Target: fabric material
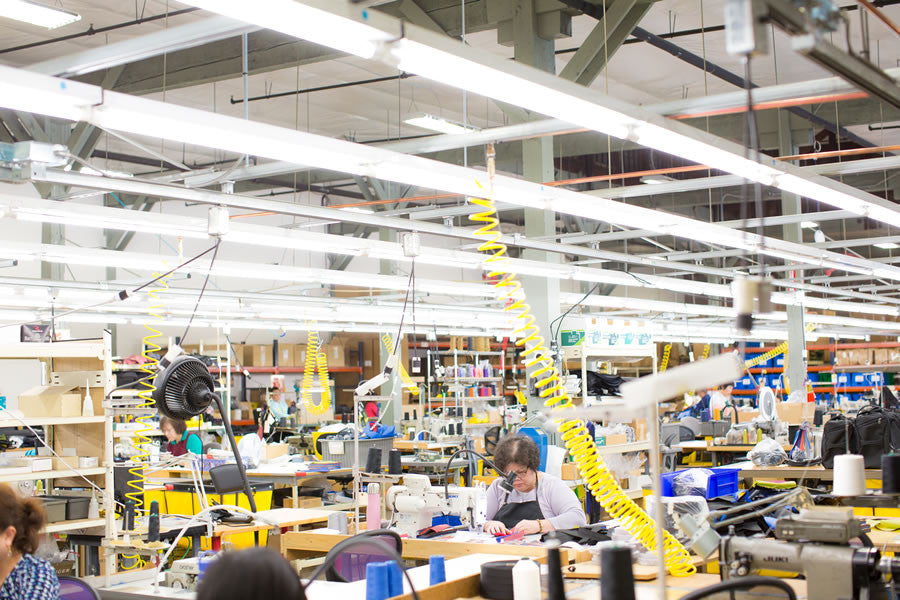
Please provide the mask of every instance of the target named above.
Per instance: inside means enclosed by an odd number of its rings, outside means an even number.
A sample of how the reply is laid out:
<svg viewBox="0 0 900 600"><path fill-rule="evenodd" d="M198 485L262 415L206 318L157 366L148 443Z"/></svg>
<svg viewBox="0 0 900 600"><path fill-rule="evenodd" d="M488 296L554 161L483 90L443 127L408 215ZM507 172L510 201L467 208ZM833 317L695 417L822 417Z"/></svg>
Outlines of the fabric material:
<svg viewBox="0 0 900 600"><path fill-rule="evenodd" d="M56 574L49 562L29 555L24 555L0 587L0 600L59 600L59 582Z"/></svg>
<svg viewBox="0 0 900 600"><path fill-rule="evenodd" d="M202 442L196 433L185 431L180 441L176 443L167 443L168 451L174 456L180 456L190 452L198 455L202 454Z"/></svg>
<svg viewBox="0 0 900 600"><path fill-rule="evenodd" d="M587 518L576 495L560 478L544 473L538 473L539 481L535 489L527 493L521 493L514 489L506 498L506 491L499 487L500 479L494 480L487 490L487 505L486 516L488 520L494 520L502 505L507 503L524 502L537 500L544 519L549 520L555 529L570 529L583 526L587 523Z"/></svg>

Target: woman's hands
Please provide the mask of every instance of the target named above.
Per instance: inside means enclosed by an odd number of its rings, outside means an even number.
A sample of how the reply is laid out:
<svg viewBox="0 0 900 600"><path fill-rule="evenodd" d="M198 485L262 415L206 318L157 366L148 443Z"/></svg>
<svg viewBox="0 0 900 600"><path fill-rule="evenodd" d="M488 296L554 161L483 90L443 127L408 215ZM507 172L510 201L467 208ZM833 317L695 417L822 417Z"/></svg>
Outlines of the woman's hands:
<svg viewBox="0 0 900 600"><path fill-rule="evenodd" d="M495 536L504 535L511 533L509 529L501 522L497 521L487 521L484 526L484 531L490 534Z"/></svg>
<svg viewBox="0 0 900 600"><path fill-rule="evenodd" d="M526 535L533 534L541 533L541 526L538 520L523 520L516 524L512 531L515 533L521 533Z"/></svg>

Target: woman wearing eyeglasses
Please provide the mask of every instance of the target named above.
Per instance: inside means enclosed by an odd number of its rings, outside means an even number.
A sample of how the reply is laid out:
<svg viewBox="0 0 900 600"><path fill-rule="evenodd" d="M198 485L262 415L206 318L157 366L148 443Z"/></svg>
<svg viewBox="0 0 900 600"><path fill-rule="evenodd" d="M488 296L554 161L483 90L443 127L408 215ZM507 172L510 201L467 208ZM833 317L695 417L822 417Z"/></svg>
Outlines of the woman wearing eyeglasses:
<svg viewBox="0 0 900 600"><path fill-rule="evenodd" d="M484 530L494 535L505 535L511 533L538 534L560 529L569 529L584 526L587 520L580 502L574 492L560 478L544 473L539 473L540 453L534 441L527 436L515 434L504 437L497 445L494 452L494 463L504 472L514 472L516 476L512 484L514 489L509 492L499 486L503 478L493 481L487 492L487 521Z"/></svg>

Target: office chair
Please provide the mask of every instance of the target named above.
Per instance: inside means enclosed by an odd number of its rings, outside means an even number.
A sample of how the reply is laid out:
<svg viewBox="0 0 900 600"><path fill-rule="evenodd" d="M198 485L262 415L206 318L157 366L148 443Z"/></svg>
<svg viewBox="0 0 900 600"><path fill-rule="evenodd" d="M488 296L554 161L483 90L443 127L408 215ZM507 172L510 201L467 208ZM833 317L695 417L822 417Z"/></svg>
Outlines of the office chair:
<svg viewBox="0 0 900 600"><path fill-rule="evenodd" d="M325 559L325 564L330 564L325 573L326 580L338 582L354 582L365 578L367 563L393 560L393 557L386 555L383 549L379 548L378 542L396 550L400 555L402 547L402 540L396 532L382 529L364 532L347 539L333 547L328 553ZM366 538L376 540L376 544L366 544Z"/></svg>
<svg viewBox="0 0 900 600"><path fill-rule="evenodd" d="M58 578L60 586L60 600L101 600L99 594L94 588L84 581L75 577L60 575Z"/></svg>

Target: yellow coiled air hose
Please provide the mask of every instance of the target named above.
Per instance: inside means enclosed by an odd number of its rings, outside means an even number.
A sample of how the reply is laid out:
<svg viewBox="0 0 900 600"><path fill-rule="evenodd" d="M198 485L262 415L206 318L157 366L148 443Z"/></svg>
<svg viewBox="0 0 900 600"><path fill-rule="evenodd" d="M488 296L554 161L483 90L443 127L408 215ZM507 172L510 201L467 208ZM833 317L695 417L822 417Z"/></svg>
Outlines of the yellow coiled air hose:
<svg viewBox="0 0 900 600"><path fill-rule="evenodd" d="M304 376L302 382L301 398L308 413L315 416L322 415L331 405L329 374L327 364L327 356L320 351L319 333L311 328L308 333L307 344L304 367ZM318 404L313 401L312 390L317 371L321 390L320 402Z"/></svg>
<svg viewBox="0 0 900 600"><path fill-rule="evenodd" d="M669 343L665 345L661 362L660 361L659 373L665 372L667 368L672 348L672 344Z"/></svg>
<svg viewBox="0 0 900 600"><path fill-rule="evenodd" d="M536 386L547 407L562 409L572 406L571 402L529 307L524 301L524 291L516 275L508 269L507 246L500 242L499 222L493 199L493 182L495 171L495 154L493 146L489 145L487 151L489 189L485 199L469 197L469 202L485 210L470 215L470 220L484 224L474 234L487 239L479 247L479 251L492 254L485 262L492 270L488 273L491 279L500 278L495 284L499 298L504 304L504 311L512 313L517 324L513 334L517 337L516 345L524 348L522 359L526 369L535 369L530 375L537 380ZM560 424L560 432L566 447L575 460L586 486L603 508L648 549L654 551L656 547L654 522L622 489L599 455L593 438L582 420L574 419ZM664 557L667 570L672 576L688 576L696 572L690 556L683 546L668 532L664 530Z"/></svg>
<svg viewBox="0 0 900 600"><path fill-rule="evenodd" d="M132 445L138 454L132 458L133 466L128 470L132 477L128 484L132 490L124 495L134 503L136 513L145 512L143 499L146 468L150 458L149 445L153 442L147 434L154 429L149 423L155 414L147 412L137 416L135 421L141 424L141 428L135 431L135 440ZM141 371L147 376L157 372L158 362L156 356L163 349L155 340L162 337L162 333L151 325L149 321L144 326L148 333L142 340L143 349L142 356L148 361L141 365ZM152 395L156 388L154 384L155 378L140 381L142 388L138 395L143 401L138 408L143 409L154 408L155 404ZM141 568L147 563L138 554L121 558L135 561L131 567L121 567L125 570ZM157 294L168 289L165 276L159 280L160 287L148 291L148 296L155 300L159 299ZM149 316L158 321L164 320L158 311L166 305L161 301L149 307ZM154 277L160 277L160 273L154 273Z"/></svg>

